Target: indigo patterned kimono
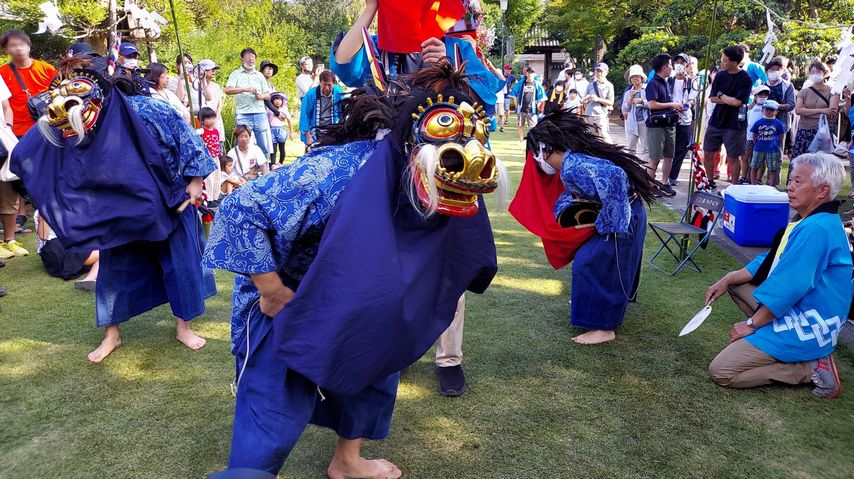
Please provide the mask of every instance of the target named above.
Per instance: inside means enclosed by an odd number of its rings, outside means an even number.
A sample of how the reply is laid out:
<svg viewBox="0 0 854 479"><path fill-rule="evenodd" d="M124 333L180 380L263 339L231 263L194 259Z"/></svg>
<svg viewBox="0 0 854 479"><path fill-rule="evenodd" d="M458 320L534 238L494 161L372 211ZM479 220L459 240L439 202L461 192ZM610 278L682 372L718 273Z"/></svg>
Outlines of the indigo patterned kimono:
<svg viewBox="0 0 854 479"><path fill-rule="evenodd" d="M290 165L242 186L221 202L205 255L205 265L235 272L231 336L232 350L236 357L238 384L229 468L247 467L277 473L309 422L335 430L340 437L380 439L388 435L398 384L399 372L381 379L356 396L341 398L327 392L325 396L310 380L288 368L276 353L273 331L273 319L260 312L260 294L249 275L277 272L285 285L296 291L317 253L322 234L339 196L356 173L376 149L376 141L362 141L344 145L314 149Z"/></svg>
<svg viewBox="0 0 854 479"><path fill-rule="evenodd" d="M579 248L572 265L572 301L570 322L572 326L590 329L615 330L622 324L629 301L634 299L639 283L643 246L646 230L646 213L641 198L633 199L630 185L625 171L608 160L568 151L564 157L561 170L561 179L567 189L558 199L555 206L556 217L571 204L573 196L600 201L602 208L595 222L596 234Z"/></svg>
<svg viewBox="0 0 854 479"><path fill-rule="evenodd" d="M201 254L204 248L204 237L196 209L191 205L179 215L178 226L162 241L138 241L100 251L100 266L96 288L96 322L99 327L118 324L162 304L169 302L174 316L187 321L202 314L205 308L204 300L216 293L214 277L211 271L201 266ZM128 96L128 103L144 125L161 157L173 174L176 190L185 188L188 178L205 177L217 168L200 138L180 115L166 103L143 96ZM109 134L109 125L105 125L99 134ZM144 210L132 214L145 215Z"/></svg>

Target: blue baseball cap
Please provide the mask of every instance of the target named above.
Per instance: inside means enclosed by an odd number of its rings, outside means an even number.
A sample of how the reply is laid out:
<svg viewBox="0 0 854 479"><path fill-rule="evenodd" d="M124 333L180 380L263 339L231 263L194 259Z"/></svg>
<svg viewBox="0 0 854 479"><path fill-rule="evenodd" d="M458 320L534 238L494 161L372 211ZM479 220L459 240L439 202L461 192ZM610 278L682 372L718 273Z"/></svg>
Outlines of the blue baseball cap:
<svg viewBox="0 0 854 479"><path fill-rule="evenodd" d="M121 42L119 50L119 54L126 57L130 55L137 54L139 53L136 44L129 42Z"/></svg>

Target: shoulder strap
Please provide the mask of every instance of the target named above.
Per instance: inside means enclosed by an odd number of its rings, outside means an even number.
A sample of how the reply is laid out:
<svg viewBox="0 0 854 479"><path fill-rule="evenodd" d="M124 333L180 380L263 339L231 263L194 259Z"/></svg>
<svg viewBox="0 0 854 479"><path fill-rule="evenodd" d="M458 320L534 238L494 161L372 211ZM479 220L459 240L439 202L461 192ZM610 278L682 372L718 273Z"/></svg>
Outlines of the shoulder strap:
<svg viewBox="0 0 854 479"><path fill-rule="evenodd" d="M16 67L13 62L8 63L12 72L16 78L21 88L27 95L29 97L31 96L26 85L25 84Z"/></svg>
<svg viewBox="0 0 854 479"><path fill-rule="evenodd" d="M830 102L828 98L827 98L823 95L816 89L812 86L808 88L813 91L817 96L825 102L828 107L830 106Z"/></svg>
<svg viewBox="0 0 854 479"><path fill-rule="evenodd" d="M595 93L597 97L601 97L601 95L598 88L598 82L594 79L592 83Z"/></svg>

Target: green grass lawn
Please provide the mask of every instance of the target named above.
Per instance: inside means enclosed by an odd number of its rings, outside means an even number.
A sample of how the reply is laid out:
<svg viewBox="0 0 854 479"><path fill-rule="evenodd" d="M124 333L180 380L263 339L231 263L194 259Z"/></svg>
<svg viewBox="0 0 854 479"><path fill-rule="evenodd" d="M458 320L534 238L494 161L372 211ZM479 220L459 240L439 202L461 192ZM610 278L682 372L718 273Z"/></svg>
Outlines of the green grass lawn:
<svg viewBox="0 0 854 479"><path fill-rule="evenodd" d="M706 286L739 264L714 245L699 256L700 274L685 270L673 278L644 266L638 305L631 305L616 342L592 348L570 342L568 269L555 271L547 265L539 240L522 229L507 213L491 214L501 269L486 294L468 296L464 346L468 391L461 398L449 399L437 395L431 352L403 373L391 434L385 441L367 444L366 454L390 458L411 478L746 477L851 478L854 467L854 388L835 401L815 399L807 387L768 387L745 391L727 390L710 383L707 364L726 345L729 326L741 318L729 300L720 301L703 327L685 338L676 337L682 326L702 307ZM132 320L122 328L124 344L101 365L89 365L85 355L100 342L102 332L94 327L94 297L43 273L37 256L10 261L0 272L0 284L8 289L0 313L0 478L170 478L201 477L225 467L229 450L233 401L229 386L235 369L229 350L231 275L218 271L219 294L208 302L208 312L192 325L209 343L202 351L192 352L174 341L174 322L164 306ZM322 478L336 438L330 431L310 427L286 464L283 478ZM523 165L515 131L493 136L493 144L517 183ZM837 359L844 384L854 387L854 353L841 350ZM654 220L673 220L677 216L659 206L651 212ZM27 235L26 244L35 253L35 235ZM647 256L656 244L651 235L647 239Z"/></svg>

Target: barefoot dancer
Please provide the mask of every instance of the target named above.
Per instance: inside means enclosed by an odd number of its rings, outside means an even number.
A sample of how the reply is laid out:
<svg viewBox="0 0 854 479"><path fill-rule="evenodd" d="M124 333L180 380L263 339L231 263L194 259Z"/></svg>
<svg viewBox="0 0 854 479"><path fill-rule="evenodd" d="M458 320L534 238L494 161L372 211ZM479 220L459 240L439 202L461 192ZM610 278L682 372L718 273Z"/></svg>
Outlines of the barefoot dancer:
<svg viewBox="0 0 854 479"><path fill-rule="evenodd" d="M54 229L59 241L70 251L100 251L100 265L96 286L96 325L105 328L105 337L100 346L88 355L90 362L99 363L121 344L119 325L133 317L168 302L176 319L176 339L194 351L205 345L205 340L193 333L187 322L205 312L204 300L216 293L212 272L201 267L203 238L195 207L190 205L181 213L175 212L185 200L197 201L201 196L201 180L217 168L201 140L181 117L166 104L145 95L140 83L118 78L113 85L91 67L89 59L73 57L64 60L60 67L66 78L54 82L51 93L52 102L36 128L23 138L14 151L12 166L23 180L41 214Z"/></svg>
<svg viewBox="0 0 854 479"><path fill-rule="evenodd" d="M488 135L482 114L462 76L445 61L417 72L397 95L386 97L360 91L341 102L343 123L320 129L319 146L296 161L234 191L220 205L205 255L206 264L235 272L231 346L236 358L236 401L229 469L250 468L277 473L309 423L334 430L339 438L327 473L330 478L398 478L402 472L388 461L363 459L360 450L364 439L381 440L388 434L401 370L422 356L451 322L463 291L483 292L497 269L494 245L487 215L477 194L494 191L503 180L497 160L484 146Z"/></svg>
<svg viewBox="0 0 854 479"><path fill-rule="evenodd" d="M574 259L572 273L571 326L590 330L572 339L578 344L598 344L615 339L615 330L622 324L628 303L635 298L639 280L643 244L646 230L646 214L643 202L654 202L652 180L648 178L638 160L620 147L606 143L591 133L588 126L574 113L560 112L545 116L527 136L528 153L522 181L509 211L520 223L542 239L549 260L556 269L564 266ZM585 204L594 204L588 214L581 213Z"/></svg>

